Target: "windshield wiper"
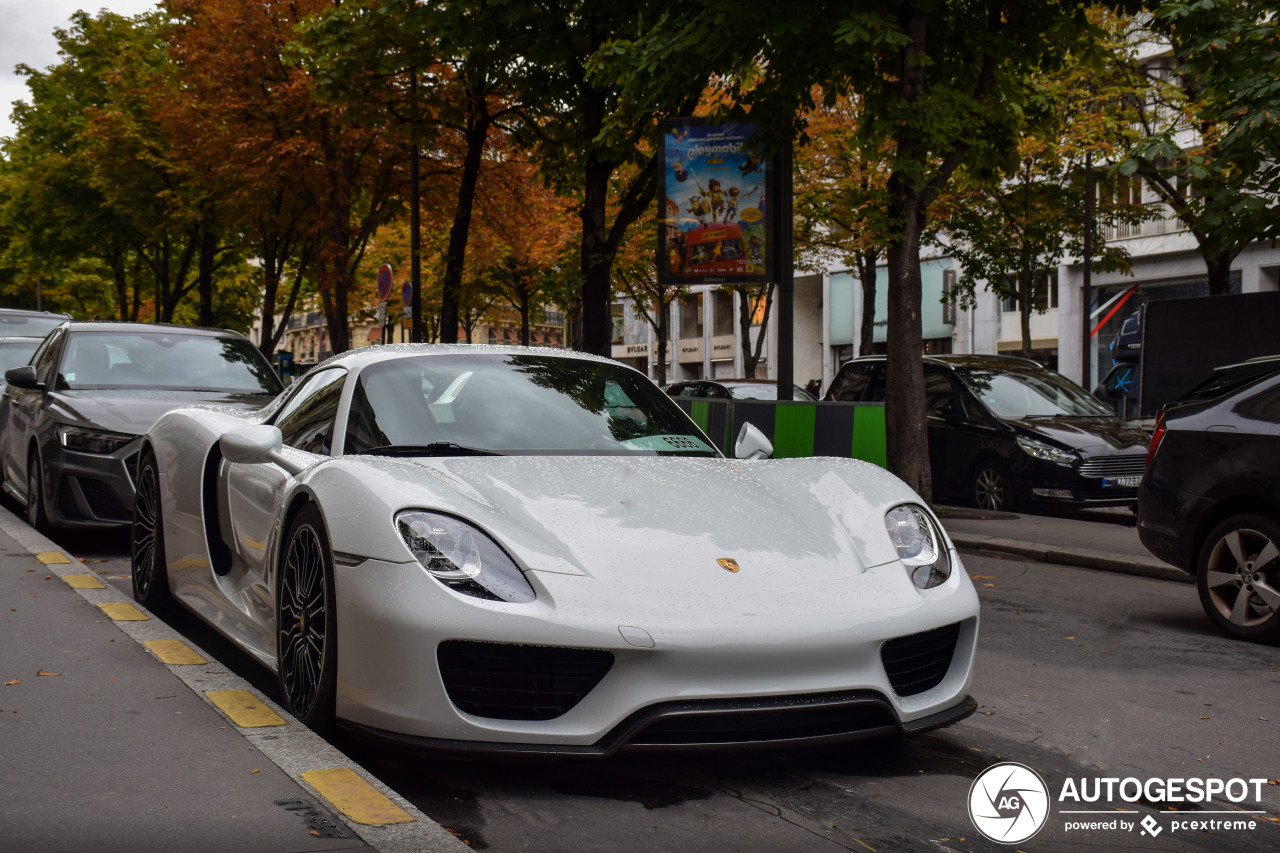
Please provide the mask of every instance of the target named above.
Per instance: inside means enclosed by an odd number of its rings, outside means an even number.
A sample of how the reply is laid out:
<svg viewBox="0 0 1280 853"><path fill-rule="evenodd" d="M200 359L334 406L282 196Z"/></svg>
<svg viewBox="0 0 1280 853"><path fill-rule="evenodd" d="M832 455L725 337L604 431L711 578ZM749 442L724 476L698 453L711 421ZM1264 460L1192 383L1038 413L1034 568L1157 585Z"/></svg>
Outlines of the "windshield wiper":
<svg viewBox="0 0 1280 853"><path fill-rule="evenodd" d="M491 450L470 447L451 442L434 442L426 444L396 444L386 445L369 448L359 451L358 455L413 456L498 456L503 454Z"/></svg>

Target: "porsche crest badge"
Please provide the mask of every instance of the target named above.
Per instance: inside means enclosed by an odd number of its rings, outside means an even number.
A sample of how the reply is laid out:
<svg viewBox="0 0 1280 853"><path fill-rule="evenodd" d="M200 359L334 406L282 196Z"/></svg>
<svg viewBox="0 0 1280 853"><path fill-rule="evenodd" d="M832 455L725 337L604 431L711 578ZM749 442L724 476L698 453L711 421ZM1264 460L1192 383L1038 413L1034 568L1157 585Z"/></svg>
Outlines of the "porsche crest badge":
<svg viewBox="0 0 1280 853"><path fill-rule="evenodd" d="M717 563L725 570L732 573L737 573L741 570L739 564L733 558L718 558Z"/></svg>

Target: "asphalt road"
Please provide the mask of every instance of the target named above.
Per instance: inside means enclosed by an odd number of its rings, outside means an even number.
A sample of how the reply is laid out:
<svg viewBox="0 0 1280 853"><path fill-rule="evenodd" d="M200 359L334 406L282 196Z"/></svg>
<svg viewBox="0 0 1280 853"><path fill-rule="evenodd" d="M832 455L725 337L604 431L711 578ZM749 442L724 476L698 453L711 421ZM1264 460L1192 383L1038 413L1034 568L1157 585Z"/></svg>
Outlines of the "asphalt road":
<svg viewBox="0 0 1280 853"><path fill-rule="evenodd" d="M976 715L955 726L912 740L859 743L836 749L729 756L619 757L605 761L500 763L393 754L346 739L334 743L421 809L477 849L504 851L662 851L1115 850L1273 850L1280 847L1280 785L1263 785L1261 802L1182 804L1172 813L1167 802L1058 803L1063 785L1099 777L1279 779L1280 768L1280 649L1231 642L1211 629L1189 585L1009 559L964 557L982 599L982 626L973 695L982 704ZM976 833L966 808L973 780L982 770L1003 760L1024 763L1045 778L1052 801L1044 828L1032 839L1013 846L994 844ZM128 588L127 537L61 537L59 543L112 583ZM275 679L189 617L174 626L271 696ZM1178 829L1175 820L1254 820L1254 829ZM1129 821L1132 828L1068 829L1068 821ZM1154 834L1143 834L1142 818L1154 818ZM1102 815L1062 814L1066 810L1104 811Z"/></svg>

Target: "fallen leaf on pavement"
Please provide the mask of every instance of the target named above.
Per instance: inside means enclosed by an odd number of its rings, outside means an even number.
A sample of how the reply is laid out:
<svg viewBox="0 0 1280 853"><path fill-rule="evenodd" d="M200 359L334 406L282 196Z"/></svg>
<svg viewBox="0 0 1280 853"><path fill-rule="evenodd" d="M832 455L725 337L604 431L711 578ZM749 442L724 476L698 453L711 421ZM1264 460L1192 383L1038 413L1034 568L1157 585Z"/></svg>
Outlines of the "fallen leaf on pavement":
<svg viewBox="0 0 1280 853"><path fill-rule="evenodd" d="M970 574L970 579L991 580L996 579L996 576L990 576L979 574Z"/></svg>
<svg viewBox="0 0 1280 853"><path fill-rule="evenodd" d="M989 583L984 583L983 586L987 588L993 588L995 584Z"/></svg>
<svg viewBox="0 0 1280 853"><path fill-rule="evenodd" d="M15 679L5 682L5 686L17 685L21 682L17 679Z"/></svg>
<svg viewBox="0 0 1280 853"><path fill-rule="evenodd" d="M1067 636L1066 639L1069 640L1073 640L1077 638L1073 636L1072 636Z"/></svg>
<svg viewBox="0 0 1280 853"><path fill-rule="evenodd" d="M52 575L46 575L45 580L48 580L52 578Z"/></svg>
<svg viewBox="0 0 1280 853"><path fill-rule="evenodd" d="M30 570L26 570L27 573L33 573L37 570L31 569Z"/></svg>
<svg viewBox="0 0 1280 853"><path fill-rule="evenodd" d="M1209 716L1203 716L1199 718L1202 720L1208 720L1212 718Z"/></svg>
<svg viewBox="0 0 1280 853"><path fill-rule="evenodd" d="M1268 781L1268 785L1273 786L1280 786L1280 779L1274 779Z"/></svg>
<svg viewBox="0 0 1280 853"><path fill-rule="evenodd" d="M59 673L49 672L43 670L39 670L36 674L38 676L52 676L56 677L61 675Z"/></svg>

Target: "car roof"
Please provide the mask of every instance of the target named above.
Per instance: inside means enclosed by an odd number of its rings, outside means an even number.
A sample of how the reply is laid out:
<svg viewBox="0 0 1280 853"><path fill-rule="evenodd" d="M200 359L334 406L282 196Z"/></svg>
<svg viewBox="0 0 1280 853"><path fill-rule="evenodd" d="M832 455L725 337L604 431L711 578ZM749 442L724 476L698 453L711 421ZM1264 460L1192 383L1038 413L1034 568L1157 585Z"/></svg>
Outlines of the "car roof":
<svg viewBox="0 0 1280 853"><path fill-rule="evenodd" d="M34 336L0 336L0 345L8 345L23 344L36 347L42 342L43 338Z"/></svg>
<svg viewBox="0 0 1280 853"><path fill-rule="evenodd" d="M1038 362L1020 357L1000 354L928 354L921 357L923 361L947 365L952 367L1019 368L1031 368L1044 369L1042 365ZM869 355L857 357L846 363L859 362L884 362L888 357L884 355Z"/></svg>
<svg viewBox="0 0 1280 853"><path fill-rule="evenodd" d="M50 312L24 309L0 308L0 315L15 316L40 317L62 317L70 320L71 318L69 314L58 312Z"/></svg>
<svg viewBox="0 0 1280 853"><path fill-rule="evenodd" d="M463 344L391 344L356 348L330 357L311 368L309 373L333 366L342 366L357 370L369 364L392 359L416 356L441 356L454 354L535 355L546 357L593 361L623 367L627 366L615 360L578 351L539 347L527 347L512 345Z"/></svg>
<svg viewBox="0 0 1280 853"><path fill-rule="evenodd" d="M173 333L201 336L225 336L246 337L240 333L232 330L167 324L132 322L72 321L64 324L69 332L118 332L142 334Z"/></svg>

